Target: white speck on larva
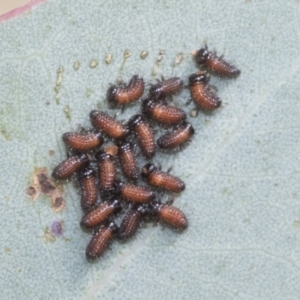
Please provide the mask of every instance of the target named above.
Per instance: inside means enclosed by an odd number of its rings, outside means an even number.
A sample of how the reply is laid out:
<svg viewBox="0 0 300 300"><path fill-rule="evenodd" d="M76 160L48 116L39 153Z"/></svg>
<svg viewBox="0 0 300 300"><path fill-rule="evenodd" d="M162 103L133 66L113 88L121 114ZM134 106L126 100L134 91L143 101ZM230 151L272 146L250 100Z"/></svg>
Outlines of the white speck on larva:
<svg viewBox="0 0 300 300"><path fill-rule="evenodd" d="M95 68L98 64L98 60L94 59L92 59L90 63L90 67L93 68Z"/></svg>

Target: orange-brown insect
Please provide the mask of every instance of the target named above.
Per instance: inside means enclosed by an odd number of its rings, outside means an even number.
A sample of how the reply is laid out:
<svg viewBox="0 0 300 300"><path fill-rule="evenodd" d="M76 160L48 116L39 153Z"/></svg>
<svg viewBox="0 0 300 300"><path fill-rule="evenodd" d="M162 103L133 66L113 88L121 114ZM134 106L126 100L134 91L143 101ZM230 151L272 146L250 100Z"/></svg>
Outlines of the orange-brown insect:
<svg viewBox="0 0 300 300"><path fill-rule="evenodd" d="M81 220L80 225L85 228L93 228L97 226L107 220L107 218L121 209L120 201L116 200L112 201L114 202L109 202L107 201L103 202L99 205L91 210L86 214L85 214Z"/></svg>
<svg viewBox="0 0 300 300"><path fill-rule="evenodd" d="M79 175L79 181L81 189L81 206L84 212L85 211L86 211L93 207L96 203L98 196L98 191L96 183L96 175L94 170L90 168L85 168Z"/></svg>
<svg viewBox="0 0 300 300"><path fill-rule="evenodd" d="M75 155L68 158L55 167L52 173L52 177L57 180L64 180L69 178L76 172L88 164L89 162L88 156L85 154L81 154L79 155Z"/></svg>
<svg viewBox="0 0 300 300"><path fill-rule="evenodd" d="M118 154L121 166L125 176L130 179L137 179L139 175L139 172L136 160L135 155L132 144L127 142L122 144L118 147Z"/></svg>
<svg viewBox="0 0 300 300"><path fill-rule="evenodd" d="M136 203L146 203L151 201L155 198L155 194L151 189L147 187L134 185L134 184L117 181L114 186L115 190L116 193L120 195L122 199L128 201Z"/></svg>
<svg viewBox="0 0 300 300"><path fill-rule="evenodd" d="M155 99L162 99L173 95L177 93L181 90L183 86L183 82L180 78L176 77L174 77L169 79L160 81L159 80L157 84L151 86L149 91L150 97L154 98Z"/></svg>
<svg viewBox="0 0 300 300"><path fill-rule="evenodd" d="M98 173L100 190L107 192L112 190L114 182L116 178L116 169L114 161L112 156L106 152L100 151L96 153L95 157L98 163Z"/></svg>
<svg viewBox="0 0 300 300"><path fill-rule="evenodd" d="M107 225L103 225L95 232L86 249L86 258L89 260L93 260L100 256L106 249L109 244L112 240L114 235L118 230L118 227L115 225L116 224L112 222Z"/></svg>
<svg viewBox="0 0 300 300"><path fill-rule="evenodd" d="M178 230L183 230L187 228L188 226L188 222L186 217L183 212L174 206L167 204L155 204L154 207L154 213L156 213L160 220L161 221L162 221L168 225Z"/></svg>
<svg viewBox="0 0 300 300"><path fill-rule="evenodd" d="M177 193L178 193L182 192L185 188L185 183L180 179L165 172L160 171L151 163L147 163L142 169L141 173L142 177L146 179L148 183L148 184L161 188L170 192Z"/></svg>
<svg viewBox="0 0 300 300"><path fill-rule="evenodd" d="M203 109L211 111L216 109L221 106L222 101L217 97L215 93L211 92L208 84L209 80L209 77L207 77L206 72L198 72L200 73L196 73L189 76L189 87L191 95L191 97L198 106Z"/></svg>
<svg viewBox="0 0 300 300"><path fill-rule="evenodd" d="M194 129L190 123L184 121L175 128L175 130L165 134L165 135L161 136L157 141L158 146L162 149L174 149L179 146L180 146L189 140L194 133Z"/></svg>
<svg viewBox="0 0 300 300"><path fill-rule="evenodd" d="M181 109L177 107L165 105L160 102L157 102L150 99L147 99L143 101L142 108L143 113L147 116L163 124L168 125L176 125L186 119L186 113Z"/></svg>
<svg viewBox="0 0 300 300"><path fill-rule="evenodd" d="M140 148L142 153L146 158L150 158L154 156L156 148L155 145L155 141L153 133L149 125L145 120L143 116L138 114L134 116L130 119L128 123L130 128L135 131L137 135Z"/></svg>
<svg viewBox="0 0 300 300"><path fill-rule="evenodd" d="M217 56L215 52L212 52L208 50L207 46L204 47L206 48L202 48L196 52L195 59L198 64L202 67L206 68L207 69L211 72L215 73L221 76L228 77L236 77L241 73L239 69L225 61L222 56Z"/></svg>
<svg viewBox="0 0 300 300"><path fill-rule="evenodd" d="M129 129L124 125L108 115L103 112L95 110L94 110L90 112L90 119L93 126L98 129L110 138L119 139L125 138L129 133Z"/></svg>
<svg viewBox="0 0 300 300"><path fill-rule="evenodd" d="M129 210L126 214L120 226L119 231L119 238L123 239L127 239L133 236L136 232L142 220L142 217L145 213L145 208L142 206L137 206L139 207L134 207Z"/></svg>
<svg viewBox="0 0 300 300"><path fill-rule="evenodd" d="M88 151L96 148L102 145L104 141L102 137L100 132L88 132L84 133L76 132L67 132L63 134L62 138L63 140L69 148L75 149L81 151Z"/></svg>
<svg viewBox="0 0 300 300"><path fill-rule="evenodd" d="M124 87L118 87L114 85L109 88L107 93L107 97L108 101L112 103L114 105L125 105L133 102L139 99L143 94L144 90L144 86L145 86L143 78L137 75L134 75L131 79L128 85Z"/></svg>

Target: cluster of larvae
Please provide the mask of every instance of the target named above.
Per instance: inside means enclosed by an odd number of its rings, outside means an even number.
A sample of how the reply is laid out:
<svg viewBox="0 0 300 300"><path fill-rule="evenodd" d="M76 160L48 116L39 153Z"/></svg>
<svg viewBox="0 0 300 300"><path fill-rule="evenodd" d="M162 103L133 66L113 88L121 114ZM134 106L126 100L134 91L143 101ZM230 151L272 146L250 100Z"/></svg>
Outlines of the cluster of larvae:
<svg viewBox="0 0 300 300"><path fill-rule="evenodd" d="M162 80L150 86L147 98L142 100L145 88L143 77L134 74L128 84L116 85L111 86L107 92L107 100L112 107L122 108L133 103L141 103L141 113L133 116L126 122L121 122L101 110L94 110L90 112L90 118L92 129L82 129L77 132L65 132L62 137L68 149L68 158L55 167L52 173L53 178L60 181L74 178L81 188L81 206L83 214L80 224L83 229L92 230L93 235L86 249L86 256L88 260L93 260L101 255L113 239L125 240L133 236L139 228L142 221L158 221L172 228L177 231L181 231L187 228L188 222L184 213L172 204L172 199L162 204L161 199L164 193L170 194L170 199L175 194L181 193L185 188L185 183L179 178L161 170L159 165L155 165L151 160L155 156L157 149L169 155L189 142L194 133L194 129L191 124L186 121L187 116L183 109L168 104L168 100L183 89L183 80L177 77ZM213 110L221 106L221 100L211 90L208 84L209 78L207 71L230 77L238 76L240 71L204 47L195 53L195 59L201 70L189 77L189 87L192 99L200 110ZM161 129L168 127L168 131L156 139L153 129L154 124L159 124ZM146 163L140 168L137 157L141 155ZM97 201L100 194L101 201Z"/></svg>

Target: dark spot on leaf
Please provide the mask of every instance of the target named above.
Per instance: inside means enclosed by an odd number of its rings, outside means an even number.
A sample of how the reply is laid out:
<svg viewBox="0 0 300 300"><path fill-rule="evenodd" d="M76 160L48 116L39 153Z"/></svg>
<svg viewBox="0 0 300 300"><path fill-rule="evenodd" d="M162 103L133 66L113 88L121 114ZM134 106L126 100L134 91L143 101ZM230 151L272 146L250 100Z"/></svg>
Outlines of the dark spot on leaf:
<svg viewBox="0 0 300 300"><path fill-rule="evenodd" d="M25 190L25 191L28 196L32 198L36 195L36 191L37 192L35 187L31 186L29 187Z"/></svg>
<svg viewBox="0 0 300 300"><path fill-rule="evenodd" d="M63 222L61 221L54 221L51 226L51 230L52 234L53 234L57 237L62 236L63 232Z"/></svg>
<svg viewBox="0 0 300 300"><path fill-rule="evenodd" d="M53 207L60 207L63 203L63 198L61 197L56 197L53 203Z"/></svg>

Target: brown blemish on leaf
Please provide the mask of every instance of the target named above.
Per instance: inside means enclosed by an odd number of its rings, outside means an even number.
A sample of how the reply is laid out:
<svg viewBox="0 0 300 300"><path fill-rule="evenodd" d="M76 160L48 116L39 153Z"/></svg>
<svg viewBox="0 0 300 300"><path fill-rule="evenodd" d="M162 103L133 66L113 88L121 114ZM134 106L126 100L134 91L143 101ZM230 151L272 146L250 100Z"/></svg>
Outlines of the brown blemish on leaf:
<svg viewBox="0 0 300 300"><path fill-rule="evenodd" d="M104 151L112 156L113 156L117 155L118 151L118 147L114 145L111 145L106 147L105 146Z"/></svg>
<svg viewBox="0 0 300 300"><path fill-rule="evenodd" d="M59 196L52 197L52 202L51 206L54 212L58 213L59 212L63 209L65 208L65 203L64 198L58 195Z"/></svg>
<svg viewBox="0 0 300 300"><path fill-rule="evenodd" d="M55 153L55 151L53 150L49 150L48 152L50 156L53 156Z"/></svg>
<svg viewBox="0 0 300 300"><path fill-rule="evenodd" d="M32 200L36 200L40 194L47 196L51 199L51 206L54 212L58 212L62 210L65 206L64 200L62 196L63 191L62 186L56 184L48 174L47 168L36 168L33 175L33 179L31 185L24 191Z"/></svg>
<svg viewBox="0 0 300 300"><path fill-rule="evenodd" d="M5 251L8 255L9 254L11 253L11 249L9 247L5 247Z"/></svg>
<svg viewBox="0 0 300 300"><path fill-rule="evenodd" d="M44 173L41 173L37 174L38 183L39 183L41 190L41 192L45 194L46 195L51 196L51 195L56 188L55 187L48 179L48 175L47 177Z"/></svg>
<svg viewBox="0 0 300 300"><path fill-rule="evenodd" d="M32 200L36 200L37 191L35 187L34 186L30 186L25 190L26 193Z"/></svg>

